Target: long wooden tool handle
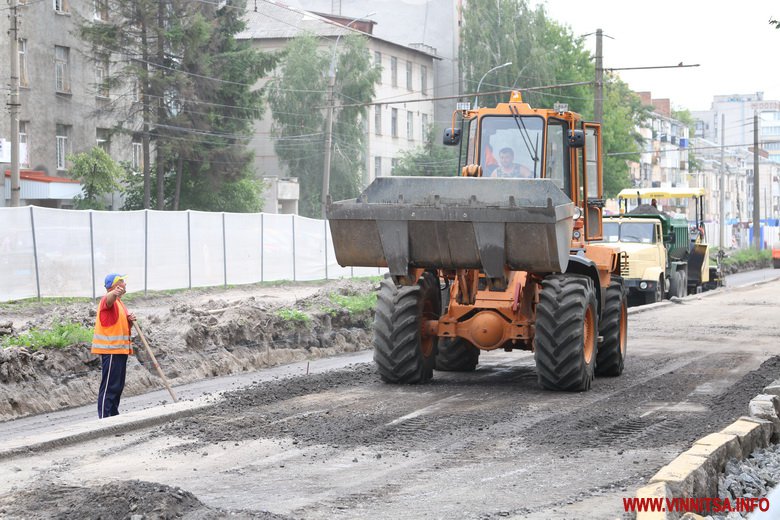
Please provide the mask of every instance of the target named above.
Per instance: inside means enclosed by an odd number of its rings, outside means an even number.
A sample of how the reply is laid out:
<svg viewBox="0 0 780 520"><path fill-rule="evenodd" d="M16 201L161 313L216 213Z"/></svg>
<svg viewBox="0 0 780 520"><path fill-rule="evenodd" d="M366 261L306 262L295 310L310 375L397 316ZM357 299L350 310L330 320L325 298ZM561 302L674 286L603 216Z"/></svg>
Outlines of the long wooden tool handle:
<svg viewBox="0 0 780 520"><path fill-rule="evenodd" d="M148 343L140 327L137 322L133 322L134 326L138 332L141 339L151 359L153 365L157 371L174 402L177 402L177 399L168 381L160 367L155 357L153 352Z"/></svg>

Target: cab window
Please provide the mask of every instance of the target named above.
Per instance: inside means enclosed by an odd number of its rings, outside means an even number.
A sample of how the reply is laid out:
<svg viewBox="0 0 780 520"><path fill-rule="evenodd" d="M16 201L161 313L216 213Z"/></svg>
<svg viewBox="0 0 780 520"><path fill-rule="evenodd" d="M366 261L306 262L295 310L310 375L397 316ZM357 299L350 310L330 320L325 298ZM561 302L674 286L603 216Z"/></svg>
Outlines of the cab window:
<svg viewBox="0 0 780 520"><path fill-rule="evenodd" d="M568 156L566 152L567 148L567 134L568 126L565 121L556 119L550 119L548 123L548 130L546 154L545 178L552 179L555 183L565 194L571 198L571 180L570 176L566 174L568 170L566 163Z"/></svg>

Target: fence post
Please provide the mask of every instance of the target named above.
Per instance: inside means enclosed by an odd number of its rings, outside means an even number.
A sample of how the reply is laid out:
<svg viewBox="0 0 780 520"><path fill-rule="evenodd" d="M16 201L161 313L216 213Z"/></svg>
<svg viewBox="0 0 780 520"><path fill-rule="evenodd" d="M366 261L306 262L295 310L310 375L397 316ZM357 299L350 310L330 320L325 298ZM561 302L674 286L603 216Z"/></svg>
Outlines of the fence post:
<svg viewBox="0 0 780 520"><path fill-rule="evenodd" d="M292 214L292 233L293 267L293 281L296 281L296 256L295 233L295 216L296 215Z"/></svg>
<svg viewBox="0 0 780 520"><path fill-rule="evenodd" d="M223 242L223 258L224 280L224 286L227 287L227 260L226 237L225 212L222 212L222 220Z"/></svg>
<svg viewBox="0 0 780 520"><path fill-rule="evenodd" d="M188 258L188 288L191 289L192 287L192 264L191 241L191 225L190 218L191 214L189 208L187 211L187 236Z"/></svg>
<svg viewBox="0 0 780 520"><path fill-rule="evenodd" d="M327 236L328 236L327 230L328 230L327 220L325 219L323 220L324 226L324 242L325 264L325 279L328 280L328 252L327 248L328 244Z"/></svg>
<svg viewBox="0 0 780 520"><path fill-rule="evenodd" d="M39 267L37 251L36 235L35 230L34 217L33 213L34 207L30 205L30 213L32 236L33 248L35 269L36 277L36 281L37 297L40 302L41 299L40 281L39 272Z"/></svg>
<svg viewBox="0 0 780 520"><path fill-rule="evenodd" d="M95 300L96 298L95 285L95 266L94 243L93 220L93 210L89 210L90 237L91 263L91 272L92 278L91 282L92 290L92 299Z"/></svg>
<svg viewBox="0 0 780 520"><path fill-rule="evenodd" d="M264 214L262 213L260 214L261 222L261 245L261 282L265 281L264 280Z"/></svg>
<svg viewBox="0 0 780 520"><path fill-rule="evenodd" d="M144 294L147 295L148 281L148 209L145 209L144 212Z"/></svg>

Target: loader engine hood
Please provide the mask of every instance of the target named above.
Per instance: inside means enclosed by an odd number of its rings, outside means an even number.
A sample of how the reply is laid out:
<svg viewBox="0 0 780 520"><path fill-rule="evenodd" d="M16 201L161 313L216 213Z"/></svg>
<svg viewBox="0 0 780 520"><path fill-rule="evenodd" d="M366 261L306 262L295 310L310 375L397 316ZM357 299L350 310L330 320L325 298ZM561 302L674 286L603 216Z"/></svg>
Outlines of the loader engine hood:
<svg viewBox="0 0 780 520"><path fill-rule="evenodd" d="M380 177L364 190L358 198L331 203L327 210L337 262L343 266L368 266L387 267L393 276L406 276L411 267L448 269L469 268L483 269L490 278L503 277L505 268L535 272L563 272L567 268L573 227L574 204L551 180L462 177Z"/></svg>

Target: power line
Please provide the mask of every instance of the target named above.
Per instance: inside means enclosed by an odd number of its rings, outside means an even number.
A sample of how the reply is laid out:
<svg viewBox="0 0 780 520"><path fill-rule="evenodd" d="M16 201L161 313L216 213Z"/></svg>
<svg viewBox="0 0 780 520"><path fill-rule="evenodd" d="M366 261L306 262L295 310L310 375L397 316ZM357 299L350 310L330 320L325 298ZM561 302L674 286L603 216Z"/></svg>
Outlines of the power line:
<svg viewBox="0 0 780 520"><path fill-rule="evenodd" d="M457 95L433 97L429 98L421 98L393 101L376 101L364 103L347 104L338 106L338 108L371 106L410 103L424 102L453 99L469 98L475 96L489 96L494 95L509 94L515 91L528 92L567 87L593 84L593 81L586 81L582 82L577 82L562 84L541 86L537 87L532 87L477 93L465 93ZM320 106L315 108L328 108Z"/></svg>

